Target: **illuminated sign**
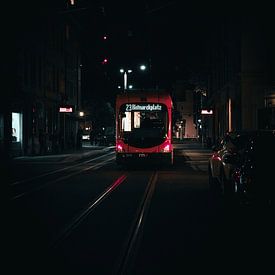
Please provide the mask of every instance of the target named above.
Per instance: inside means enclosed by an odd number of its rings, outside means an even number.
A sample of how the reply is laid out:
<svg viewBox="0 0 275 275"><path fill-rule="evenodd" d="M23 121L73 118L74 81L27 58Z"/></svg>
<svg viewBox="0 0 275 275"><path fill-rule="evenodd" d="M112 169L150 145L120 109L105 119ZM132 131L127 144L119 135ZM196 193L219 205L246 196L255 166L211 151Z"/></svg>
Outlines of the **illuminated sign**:
<svg viewBox="0 0 275 275"><path fill-rule="evenodd" d="M158 104L126 104L126 110L125 110L126 112L137 111L161 111L162 109L162 105Z"/></svg>
<svg viewBox="0 0 275 275"><path fill-rule="evenodd" d="M201 110L201 114L213 115L211 114L213 114L213 110L203 110L205 109Z"/></svg>
<svg viewBox="0 0 275 275"><path fill-rule="evenodd" d="M59 108L59 112L62 113L70 113L74 112L74 107L72 106L60 106Z"/></svg>

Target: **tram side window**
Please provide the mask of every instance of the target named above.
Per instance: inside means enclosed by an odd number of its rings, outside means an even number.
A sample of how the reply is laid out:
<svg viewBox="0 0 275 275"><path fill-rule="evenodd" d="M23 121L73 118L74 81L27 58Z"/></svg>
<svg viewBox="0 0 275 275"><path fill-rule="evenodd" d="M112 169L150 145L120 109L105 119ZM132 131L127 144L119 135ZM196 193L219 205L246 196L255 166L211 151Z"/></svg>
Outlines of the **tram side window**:
<svg viewBox="0 0 275 275"><path fill-rule="evenodd" d="M141 116L140 112L134 112L134 128L140 128L141 120Z"/></svg>
<svg viewBox="0 0 275 275"><path fill-rule="evenodd" d="M122 116L122 122L121 120L122 130L124 132L130 132L132 128L131 125L132 127L131 122L131 112L125 112Z"/></svg>

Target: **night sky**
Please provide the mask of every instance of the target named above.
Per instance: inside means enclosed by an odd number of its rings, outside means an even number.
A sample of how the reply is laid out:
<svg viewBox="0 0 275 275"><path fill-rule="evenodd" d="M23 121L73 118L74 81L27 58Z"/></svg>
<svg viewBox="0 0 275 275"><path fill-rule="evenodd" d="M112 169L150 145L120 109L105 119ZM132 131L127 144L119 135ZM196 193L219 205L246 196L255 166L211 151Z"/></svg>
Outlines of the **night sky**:
<svg viewBox="0 0 275 275"><path fill-rule="evenodd" d="M172 88L171 87L175 80L183 78L191 78L190 74L205 71L206 53L205 41L209 33L209 29L214 21L213 16L209 15L210 5L207 9L208 13L202 7L198 9L197 5L181 1L161 1L103 1L92 7L86 6L87 10L83 11L79 19L87 33L84 37L84 43L87 55L86 61L94 64L89 68L92 75L98 74L99 79L103 77L102 82L114 87L122 83L122 76L119 72L120 67L133 69L133 74L129 76L129 83L132 79L135 85L141 85L137 88L146 87ZM147 64L148 71L141 73L138 69L139 64ZM99 65L104 56L108 58L108 63L105 67ZM107 40L102 40L105 33L107 36ZM83 8L85 3L89 3L89 1L83 1Z"/></svg>
<svg viewBox="0 0 275 275"><path fill-rule="evenodd" d="M122 84L122 75L118 72L121 67L133 69L133 73L130 79L137 88L144 86L170 88L175 80L188 80L196 75L204 74L208 69L207 50L207 43L218 24L228 20L239 22L247 16L253 17L255 15L261 19L267 16L268 6L258 3L234 1L181 1L163 0L115 1L75 0L76 6L67 8L68 0L49 0L45 1L23 1L8 3L9 7L5 8L8 16L5 22L8 31L15 30L17 34L42 21L45 15L54 14L62 15L67 14L80 26L82 40L84 81L83 85L84 93L89 94L91 90L103 89L105 91L102 95L114 94L117 85ZM143 63L147 65L148 71L142 73L138 71L138 66ZM105 65L100 64L106 56L109 62ZM106 33L107 40L102 39Z"/></svg>
<svg viewBox="0 0 275 275"><path fill-rule="evenodd" d="M131 68L134 72L129 76L139 88L143 85L170 89L175 80L188 81L194 77L199 78L204 77L209 69L208 51L211 38L219 26L228 21L241 25L242 20L255 15L261 19L266 16L267 7L243 1L172 1L168 0L140 1L86 1L79 2L79 7L87 8L77 15L87 33L84 37L84 42L91 75L99 74L98 79L103 78L101 82L112 87L122 84L122 77L119 72L120 67ZM144 62L148 68L146 74L138 71L138 66ZM99 65L104 56L108 58L108 63L105 67ZM102 40L105 33L108 37L107 41Z"/></svg>

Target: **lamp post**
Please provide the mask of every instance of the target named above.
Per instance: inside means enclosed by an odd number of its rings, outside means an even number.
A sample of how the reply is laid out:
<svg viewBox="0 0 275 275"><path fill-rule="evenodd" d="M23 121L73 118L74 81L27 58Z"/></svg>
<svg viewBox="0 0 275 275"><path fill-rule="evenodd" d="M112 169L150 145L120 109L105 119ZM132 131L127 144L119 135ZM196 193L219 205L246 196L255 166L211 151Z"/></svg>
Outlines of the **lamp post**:
<svg viewBox="0 0 275 275"><path fill-rule="evenodd" d="M123 73L123 78L124 82L123 80L124 86L123 86L124 88L124 93L127 89L127 83L128 73L131 73L132 71L131 69L125 70L122 68L121 67L120 72Z"/></svg>
<svg viewBox="0 0 275 275"><path fill-rule="evenodd" d="M123 86L124 92L128 90L128 74L133 72L132 71L131 69L124 70L126 69L121 68L120 71L120 73L123 73ZM139 66L139 69L142 71L146 70L146 66L142 64L142 65ZM133 86L131 85L131 88L129 85L130 90Z"/></svg>

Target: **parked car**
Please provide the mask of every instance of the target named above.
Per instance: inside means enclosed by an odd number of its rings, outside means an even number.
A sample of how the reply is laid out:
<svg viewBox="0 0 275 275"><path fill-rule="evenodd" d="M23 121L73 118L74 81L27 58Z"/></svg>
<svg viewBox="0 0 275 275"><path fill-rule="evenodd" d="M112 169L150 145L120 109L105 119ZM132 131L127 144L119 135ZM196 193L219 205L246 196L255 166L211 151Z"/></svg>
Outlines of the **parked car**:
<svg viewBox="0 0 275 275"><path fill-rule="evenodd" d="M235 189L235 193L239 201L245 203L255 203L257 202L271 204L274 202L274 171L275 167L274 163L275 149L275 131L260 131L250 138L248 143L246 145L245 149L240 157L239 162L232 174L232 178Z"/></svg>
<svg viewBox="0 0 275 275"><path fill-rule="evenodd" d="M211 191L221 194L228 197L234 193L234 187L232 183L232 173L236 168L238 164L241 152L245 148L245 144L248 142L249 138L253 135L254 131L247 131L237 132L235 131L226 133L222 139L216 144L212 147L213 153L209 159L208 166L209 183Z"/></svg>
<svg viewBox="0 0 275 275"><path fill-rule="evenodd" d="M107 146L115 145L115 128L113 127L107 126L106 128L104 127L97 128L90 132L90 141L92 145Z"/></svg>
<svg viewBox="0 0 275 275"><path fill-rule="evenodd" d="M82 139L84 141L89 141L90 139L90 130L83 130Z"/></svg>
<svg viewBox="0 0 275 275"><path fill-rule="evenodd" d="M267 193L271 190L272 174L272 165L274 165L271 159L275 154L275 140L274 131L268 131L258 130L256 131L244 131L227 133L218 145L213 146L213 153L210 158L208 168L210 189L217 194L221 194L228 199L236 199L239 201L252 196L256 195L260 196ZM263 185L259 183L263 181ZM269 185L270 189L267 188Z"/></svg>

